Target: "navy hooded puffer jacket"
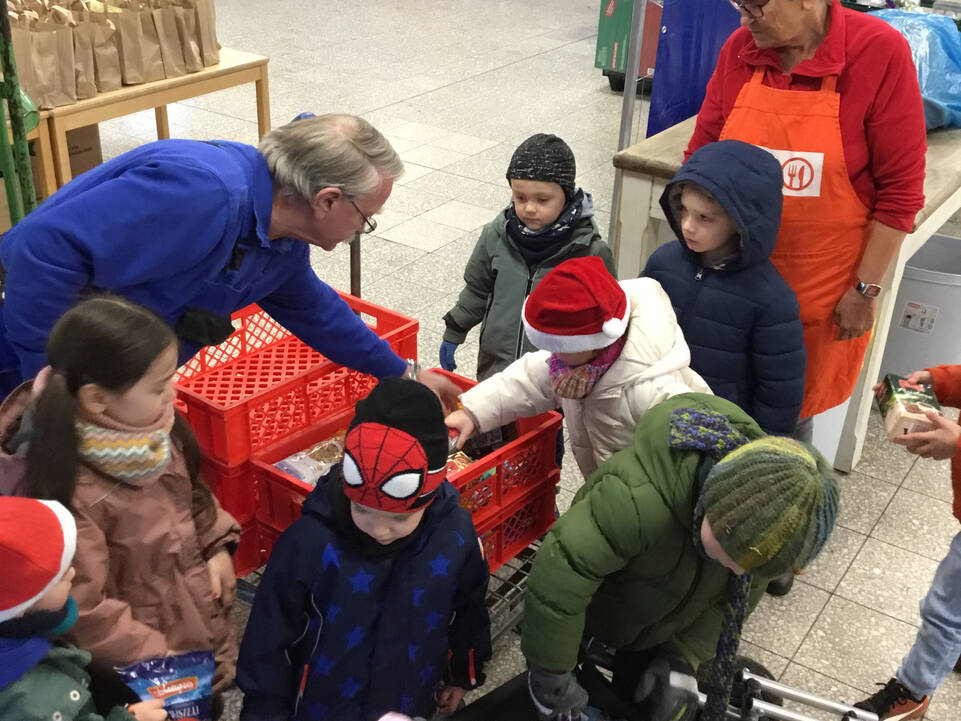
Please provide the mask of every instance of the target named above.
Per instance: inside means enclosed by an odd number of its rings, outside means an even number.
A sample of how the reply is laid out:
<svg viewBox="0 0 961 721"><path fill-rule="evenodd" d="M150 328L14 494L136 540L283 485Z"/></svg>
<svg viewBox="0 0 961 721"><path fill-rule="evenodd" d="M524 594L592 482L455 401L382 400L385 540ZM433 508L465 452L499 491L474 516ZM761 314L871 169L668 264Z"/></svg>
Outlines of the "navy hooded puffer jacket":
<svg viewBox="0 0 961 721"><path fill-rule="evenodd" d="M795 429L802 403L806 357L796 295L768 259L777 239L782 205L782 170L775 158L764 149L739 141L725 140L702 147L681 168L663 192L660 203L678 239L655 250L641 275L656 279L669 295L691 352L691 367L705 379L716 395L732 401L749 413L767 433L787 435ZM671 188L680 183L693 183L712 195L740 230L740 251L721 267L703 267L699 254L688 249L670 201Z"/></svg>

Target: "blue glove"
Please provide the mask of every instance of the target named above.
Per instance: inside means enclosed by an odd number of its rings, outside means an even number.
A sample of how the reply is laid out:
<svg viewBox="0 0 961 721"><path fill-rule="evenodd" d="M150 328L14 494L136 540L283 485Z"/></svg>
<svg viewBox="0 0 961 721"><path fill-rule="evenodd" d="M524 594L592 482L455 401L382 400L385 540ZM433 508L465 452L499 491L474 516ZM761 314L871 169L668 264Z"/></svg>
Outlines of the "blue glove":
<svg viewBox="0 0 961 721"><path fill-rule="evenodd" d="M441 344L439 352L439 361L442 368L447 371L453 371L457 368L454 355L458 344L452 343L444 340Z"/></svg>

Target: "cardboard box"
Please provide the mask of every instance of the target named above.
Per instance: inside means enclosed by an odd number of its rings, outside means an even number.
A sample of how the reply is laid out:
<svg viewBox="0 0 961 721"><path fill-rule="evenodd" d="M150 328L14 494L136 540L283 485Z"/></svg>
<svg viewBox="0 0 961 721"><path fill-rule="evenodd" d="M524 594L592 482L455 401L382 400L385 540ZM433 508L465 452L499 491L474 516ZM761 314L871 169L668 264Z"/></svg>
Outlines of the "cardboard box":
<svg viewBox="0 0 961 721"><path fill-rule="evenodd" d="M909 382L904 378L891 373L884 377L876 393L877 403L883 418L886 431L890 439L906 434L933 430L933 425L926 415L928 411L941 414L940 405L931 386Z"/></svg>
<svg viewBox="0 0 961 721"><path fill-rule="evenodd" d="M68 150L70 158L71 173L74 178L102 163L103 159L99 127L96 123L88 126L75 129L67 132ZM36 181L40 174L40 161L36 153L36 141L29 143L33 174ZM40 197L41 191L38 187L38 199L43 200L46 196Z"/></svg>

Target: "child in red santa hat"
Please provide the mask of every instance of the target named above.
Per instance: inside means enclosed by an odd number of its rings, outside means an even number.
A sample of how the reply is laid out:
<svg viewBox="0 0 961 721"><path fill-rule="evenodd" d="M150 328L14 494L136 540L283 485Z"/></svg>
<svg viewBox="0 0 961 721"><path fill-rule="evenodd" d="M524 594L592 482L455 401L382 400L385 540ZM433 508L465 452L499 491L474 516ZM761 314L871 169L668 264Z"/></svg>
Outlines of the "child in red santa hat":
<svg viewBox="0 0 961 721"><path fill-rule="evenodd" d="M689 367L690 353L667 295L656 281L645 277L618 282L597 256L567 260L549 272L524 303L523 322L528 339L541 350L527 354L461 396L463 408L446 417L447 426L460 432L459 447L474 433L488 431L521 418L535 415L560 407L564 413L572 449L580 470L585 477L611 455L629 445L638 419L650 408L669 397L686 392L712 393L702 378Z"/></svg>
<svg viewBox="0 0 961 721"><path fill-rule="evenodd" d="M23 721L27 719L54 719L58 721L146 721L162 721L168 717L161 700L121 704L136 700L136 694L117 692L122 683L105 669L99 669L96 678L91 679L91 654L58 639L77 619L77 605L69 594L74 574L72 564L77 542L76 522L70 512L60 502L0 496L0 566L3 570L4 582L0 588L0 718L4 721Z"/></svg>

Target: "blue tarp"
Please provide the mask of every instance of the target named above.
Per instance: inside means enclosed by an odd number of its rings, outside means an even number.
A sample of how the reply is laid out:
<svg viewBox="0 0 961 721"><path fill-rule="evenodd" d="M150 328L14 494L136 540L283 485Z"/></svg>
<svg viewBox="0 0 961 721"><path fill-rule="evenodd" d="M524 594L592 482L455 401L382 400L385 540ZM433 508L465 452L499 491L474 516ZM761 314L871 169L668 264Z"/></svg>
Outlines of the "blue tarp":
<svg viewBox="0 0 961 721"><path fill-rule="evenodd" d="M895 10L880 10L873 13L900 31L908 40L917 71L924 104L926 124L928 129L943 127L961 127L961 34L953 19L943 15Z"/></svg>
<svg viewBox="0 0 961 721"><path fill-rule="evenodd" d="M729 3L716 0L664 0L661 34L659 39L651 99L647 136L653 135L698 113L704 97L707 83L714 71L721 46L739 24L740 15Z"/></svg>

